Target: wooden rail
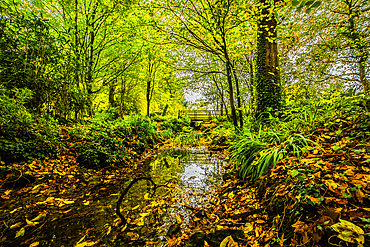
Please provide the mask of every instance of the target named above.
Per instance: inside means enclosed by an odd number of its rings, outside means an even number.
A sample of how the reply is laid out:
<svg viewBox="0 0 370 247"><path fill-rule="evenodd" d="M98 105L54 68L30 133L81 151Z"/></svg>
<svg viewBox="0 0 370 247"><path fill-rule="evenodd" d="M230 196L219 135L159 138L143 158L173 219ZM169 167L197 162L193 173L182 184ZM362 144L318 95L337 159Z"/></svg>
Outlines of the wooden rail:
<svg viewBox="0 0 370 247"><path fill-rule="evenodd" d="M203 121L208 121L212 120L212 117L221 115L221 113L220 111L202 110L188 110L184 111L180 111L179 113L179 117L181 115L188 115L192 122Z"/></svg>

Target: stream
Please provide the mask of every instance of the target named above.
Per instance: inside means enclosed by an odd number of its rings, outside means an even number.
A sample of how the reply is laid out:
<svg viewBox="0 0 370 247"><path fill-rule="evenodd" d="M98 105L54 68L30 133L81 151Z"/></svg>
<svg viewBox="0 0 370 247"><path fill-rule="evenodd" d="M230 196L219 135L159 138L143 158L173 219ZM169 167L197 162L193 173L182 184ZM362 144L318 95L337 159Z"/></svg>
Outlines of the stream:
<svg viewBox="0 0 370 247"><path fill-rule="evenodd" d="M129 222L136 225L135 232L128 232L128 236L133 240L140 240L146 243L146 246L164 246L171 237L177 234L177 236L188 229L191 223L190 218L199 217L199 221L205 214L204 210L215 200L214 196L216 192L221 186L226 162L218 158L217 155L209 151L204 147L199 147L188 149L164 149L159 151L157 155L150 160L146 162L147 173L151 176L154 182L158 185L167 185L168 187L159 187L152 198L148 196L153 192L148 193L149 183L144 180L138 182L133 186L125 197L122 207L122 211L128 218Z"/></svg>

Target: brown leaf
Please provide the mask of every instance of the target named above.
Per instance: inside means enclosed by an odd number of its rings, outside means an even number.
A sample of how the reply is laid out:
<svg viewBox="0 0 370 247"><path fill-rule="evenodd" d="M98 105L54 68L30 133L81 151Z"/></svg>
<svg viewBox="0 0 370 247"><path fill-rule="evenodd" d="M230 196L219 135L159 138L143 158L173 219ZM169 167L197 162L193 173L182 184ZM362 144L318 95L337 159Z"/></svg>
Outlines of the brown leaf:
<svg viewBox="0 0 370 247"><path fill-rule="evenodd" d="M348 204L348 200L346 199L336 199L335 202L339 204L345 205Z"/></svg>
<svg viewBox="0 0 370 247"><path fill-rule="evenodd" d="M365 196L365 195L362 191L361 189L357 190L355 193L356 197L361 204L363 203L363 199Z"/></svg>
<svg viewBox="0 0 370 247"><path fill-rule="evenodd" d="M291 226L296 229L293 229L295 230L293 231L302 235L302 239L303 243L305 243L309 241L308 234L307 236L308 228L309 228L305 223L301 221L297 221L296 223Z"/></svg>

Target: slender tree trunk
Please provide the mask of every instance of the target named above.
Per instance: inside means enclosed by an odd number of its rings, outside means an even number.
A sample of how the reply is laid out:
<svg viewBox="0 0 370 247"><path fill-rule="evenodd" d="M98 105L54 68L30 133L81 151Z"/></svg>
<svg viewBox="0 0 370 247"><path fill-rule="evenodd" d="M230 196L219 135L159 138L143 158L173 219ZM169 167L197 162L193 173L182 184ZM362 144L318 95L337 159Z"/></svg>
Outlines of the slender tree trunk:
<svg viewBox="0 0 370 247"><path fill-rule="evenodd" d="M277 37L277 30L276 32L277 22L275 17L271 15L269 10L271 7L267 0L260 0L261 5L262 3L261 18L258 24L257 51L257 60L256 83L256 110L255 117L258 119L266 119L268 116L268 112L273 113L281 108L281 93L280 76L278 68L279 65L278 60L278 52L276 39Z"/></svg>
<svg viewBox="0 0 370 247"><path fill-rule="evenodd" d="M109 103L110 107L114 108L116 104L115 103L114 94L115 96L115 90L116 84L112 82L111 82L109 86Z"/></svg>
<svg viewBox="0 0 370 247"><path fill-rule="evenodd" d="M147 87L146 91L147 109L147 115L149 118L150 114L150 104L152 97L154 89L155 78L157 69L157 67L155 63L154 57L149 51L148 62L148 70Z"/></svg>
<svg viewBox="0 0 370 247"><path fill-rule="evenodd" d="M91 20L87 15L86 18L86 26L89 27L90 31L88 31L89 36L90 40L89 45L89 52L87 68L86 84L88 99L88 113L91 117L93 114L92 103L92 99L93 89L92 91L93 83L93 75L94 57L94 53L95 33L95 24L96 10L98 7L98 3L96 3L96 5L93 10L91 17Z"/></svg>
<svg viewBox="0 0 370 247"><path fill-rule="evenodd" d="M78 0L75 0L75 10L74 29L74 45L73 50L74 48L75 69L74 73L75 71L74 79L77 86L78 87L80 87L79 72L80 74L80 62L79 39L78 20L78 7L79 5ZM74 116L76 121L78 118L79 109L78 105L74 105L75 116Z"/></svg>
<svg viewBox="0 0 370 247"><path fill-rule="evenodd" d="M146 115L149 116L150 114L150 103L151 99L150 95L151 89L151 82L149 78L147 81L146 99L147 103L147 108Z"/></svg>
<svg viewBox="0 0 370 247"><path fill-rule="evenodd" d="M231 111L233 124L236 130L238 129L238 125L237 121L236 112L234 101L233 87L232 80L231 69L231 65L229 61L227 62L226 63L226 72L228 84L229 90L229 100Z"/></svg>
<svg viewBox="0 0 370 247"><path fill-rule="evenodd" d="M362 53L360 59L358 63L359 67L359 72L360 82L363 86L365 94L370 92L370 86L369 82L366 77L365 74L365 64L368 58L367 54L366 56L366 51L362 51L364 52Z"/></svg>
<svg viewBox="0 0 370 247"><path fill-rule="evenodd" d="M239 114L239 121L240 127L242 130L243 126L243 117L241 101L241 96L239 86L239 81L237 77L236 71L234 65L232 66L232 70L234 77L236 87L237 97L238 110Z"/></svg>
<svg viewBox="0 0 370 247"><path fill-rule="evenodd" d="M221 115L223 115L223 105L225 108L225 113L229 120L229 115L227 106L224 99L224 94L222 88L220 88L219 84L218 84L216 79L212 74L212 79L214 82L219 93L219 95L221 103Z"/></svg>

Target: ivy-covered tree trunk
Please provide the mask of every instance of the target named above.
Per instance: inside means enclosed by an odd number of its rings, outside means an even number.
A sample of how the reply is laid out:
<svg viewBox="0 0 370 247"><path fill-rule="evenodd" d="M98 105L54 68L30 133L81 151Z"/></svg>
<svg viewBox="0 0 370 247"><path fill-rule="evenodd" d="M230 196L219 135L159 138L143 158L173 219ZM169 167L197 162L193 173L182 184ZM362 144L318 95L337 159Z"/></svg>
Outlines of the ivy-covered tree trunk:
<svg viewBox="0 0 370 247"><path fill-rule="evenodd" d="M261 16L258 25L257 50L256 87L256 108L255 117L258 119L262 119L266 118L269 112L273 113L281 107L281 88L280 81L277 44L276 40L277 36L276 25L277 27L277 22L274 16L269 11L272 7L267 0L260 0L261 8Z"/></svg>
<svg viewBox="0 0 370 247"><path fill-rule="evenodd" d="M361 55L358 63L359 67L359 72L360 82L363 86L365 94L370 92L370 84L366 77L365 72L365 64L368 58L368 56L366 53L366 51L363 51L363 52Z"/></svg>

